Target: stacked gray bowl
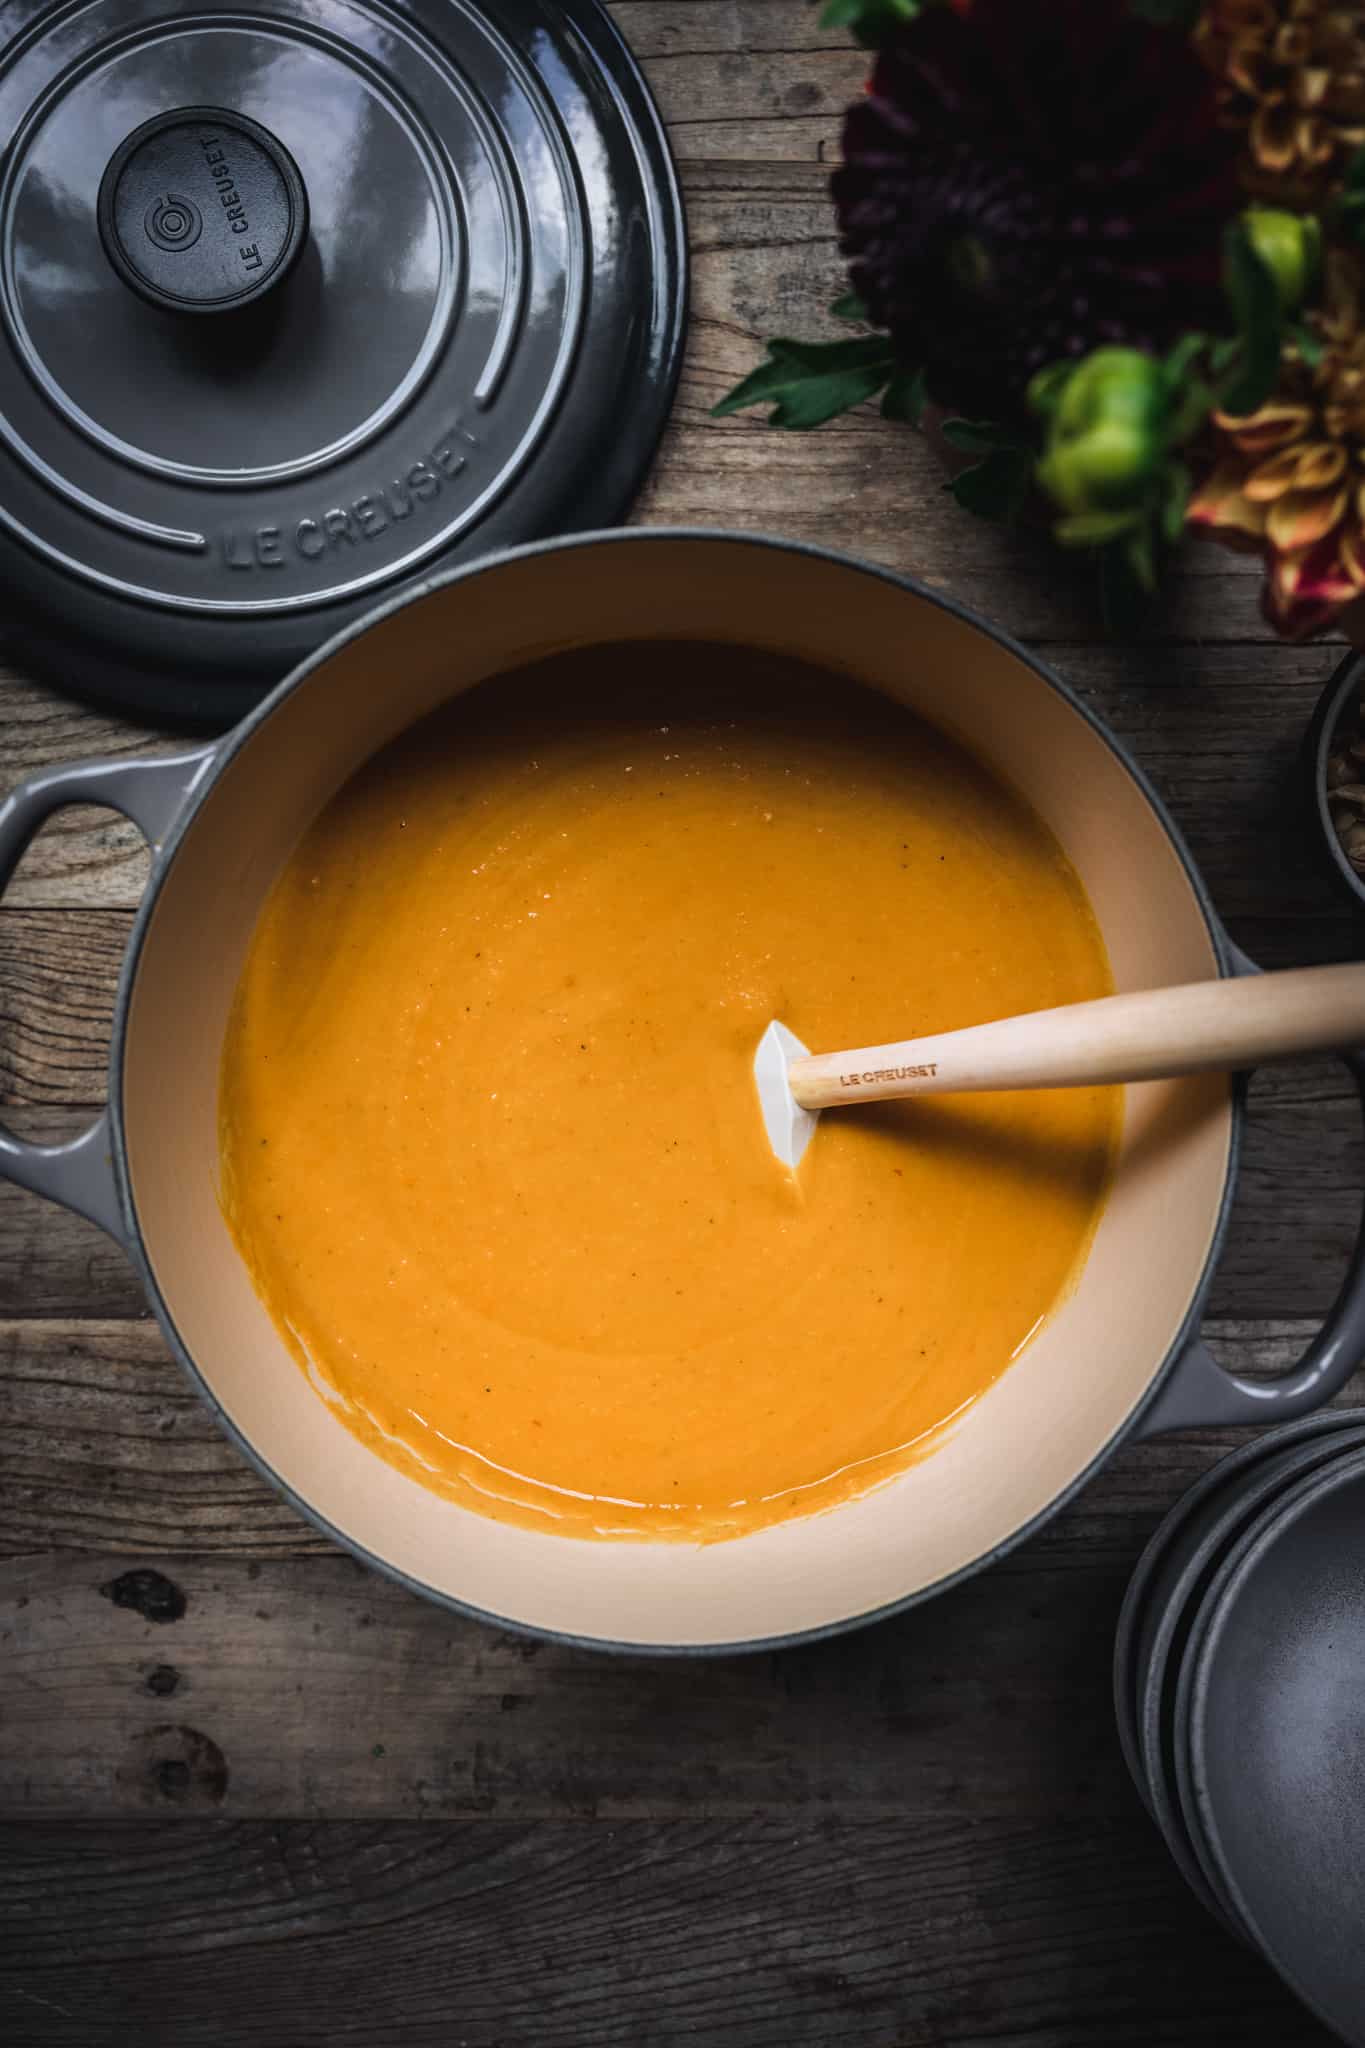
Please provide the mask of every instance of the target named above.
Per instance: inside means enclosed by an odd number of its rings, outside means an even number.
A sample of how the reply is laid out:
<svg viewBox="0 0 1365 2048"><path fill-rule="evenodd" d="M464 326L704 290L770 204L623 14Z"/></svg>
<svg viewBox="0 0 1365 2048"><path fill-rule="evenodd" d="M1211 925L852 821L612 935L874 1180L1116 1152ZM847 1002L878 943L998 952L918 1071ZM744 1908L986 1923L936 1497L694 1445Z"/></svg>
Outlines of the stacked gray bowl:
<svg viewBox="0 0 1365 2048"><path fill-rule="evenodd" d="M1115 1698L1120 1737L1134 1781L1188 1883L1217 1920L1263 1954L1306 2005L1345 2041L1365 2048L1365 1408L1318 1415L1266 1435L1219 1463L1175 1506L1148 1545L1125 1597L1115 1650Z"/></svg>

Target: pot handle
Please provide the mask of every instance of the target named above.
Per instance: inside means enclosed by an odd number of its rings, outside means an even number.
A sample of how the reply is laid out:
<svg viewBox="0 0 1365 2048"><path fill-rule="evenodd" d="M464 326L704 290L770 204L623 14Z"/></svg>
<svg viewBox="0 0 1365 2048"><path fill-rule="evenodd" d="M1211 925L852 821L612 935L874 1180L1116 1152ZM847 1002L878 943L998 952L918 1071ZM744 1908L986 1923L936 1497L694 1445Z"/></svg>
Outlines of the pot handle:
<svg viewBox="0 0 1365 2048"><path fill-rule="evenodd" d="M4 889L33 837L52 812L71 804L97 804L117 810L138 826L150 844L154 862L185 800L214 757L215 744L160 757L77 762L42 770L21 784L0 801L0 893ZM0 1176L89 1217L126 1248L130 1238L122 1214L113 1163L106 1108L79 1137L57 1146L23 1142L0 1126Z"/></svg>
<svg viewBox="0 0 1365 2048"><path fill-rule="evenodd" d="M1365 1359L1365 1216L1363 1212L1343 1284L1333 1305L1298 1365L1274 1381L1247 1381L1222 1369L1200 1337L1196 1336L1178 1359L1148 1412L1141 1418L1136 1434L1143 1439L1170 1431L1213 1425L1272 1425L1289 1421L1328 1402ZM1365 1114L1365 1048L1340 1055L1356 1083ZM1255 974L1262 971L1237 949L1231 948L1231 967L1237 975Z"/></svg>

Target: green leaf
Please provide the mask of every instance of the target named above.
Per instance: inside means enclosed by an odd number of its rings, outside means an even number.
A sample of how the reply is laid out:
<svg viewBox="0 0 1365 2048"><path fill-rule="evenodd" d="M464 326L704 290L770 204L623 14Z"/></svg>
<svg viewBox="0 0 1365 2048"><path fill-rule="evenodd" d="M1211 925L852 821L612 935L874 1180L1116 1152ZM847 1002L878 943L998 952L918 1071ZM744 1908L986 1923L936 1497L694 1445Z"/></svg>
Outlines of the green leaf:
<svg viewBox="0 0 1365 2048"><path fill-rule="evenodd" d="M1315 370L1322 362L1325 352L1324 343L1301 322L1293 325L1289 331L1289 338L1293 343L1302 362L1311 370Z"/></svg>
<svg viewBox="0 0 1365 2048"><path fill-rule="evenodd" d="M1145 515L1139 508L1125 510L1084 512L1066 516L1055 522L1052 531L1057 543L1066 548L1081 548L1105 545L1124 535L1140 524Z"/></svg>
<svg viewBox="0 0 1365 2048"><path fill-rule="evenodd" d="M1178 543L1183 533L1185 518L1192 487L1192 479L1188 467L1183 463L1173 461L1168 465L1163 478L1160 514L1160 527L1163 540L1172 547Z"/></svg>
<svg viewBox="0 0 1365 2048"><path fill-rule="evenodd" d="M1214 342L1210 349L1210 366L1215 376L1220 376L1236 361L1239 344L1235 339L1224 337Z"/></svg>
<svg viewBox="0 0 1365 2048"><path fill-rule="evenodd" d="M1168 391L1174 394L1183 385L1192 364L1209 343L1207 335L1197 332L1190 332L1181 337L1170 350L1163 364L1163 371Z"/></svg>
<svg viewBox="0 0 1365 2048"><path fill-rule="evenodd" d="M902 369L894 373L884 391L880 408L883 418L918 426L928 397L924 370Z"/></svg>
<svg viewBox="0 0 1365 2048"><path fill-rule="evenodd" d="M866 304L857 294L851 292L842 296L831 305L830 310L832 316L840 320L855 324L867 324L869 316Z"/></svg>
<svg viewBox="0 0 1365 2048"><path fill-rule="evenodd" d="M1029 430L986 420L973 421L959 416L951 416L940 423L939 430L950 445L968 453L987 454L998 451L1011 451L1027 457L1031 461L1036 453L1035 441Z"/></svg>
<svg viewBox="0 0 1365 2048"><path fill-rule="evenodd" d="M916 18L925 0L829 0L820 17L820 26L827 28L849 28L857 41L865 47L876 47L895 29Z"/></svg>
<svg viewBox="0 0 1365 2048"><path fill-rule="evenodd" d="M943 419L939 428L943 436L952 446L966 452L988 453L1002 444L1002 430L996 423L984 421L971 421L959 415Z"/></svg>
<svg viewBox="0 0 1365 2048"><path fill-rule="evenodd" d="M1193 438L1204 426L1217 401L1217 394L1213 386L1201 377L1192 380L1175 400L1167 422L1166 435L1168 445L1181 446Z"/></svg>
<svg viewBox="0 0 1365 2048"><path fill-rule="evenodd" d="M1284 319L1274 276L1257 253L1242 221L1233 221L1224 232L1224 280L1237 320L1239 347L1237 360L1221 398L1224 409L1237 417L1251 413L1271 394L1278 376Z"/></svg>
<svg viewBox="0 0 1365 2048"><path fill-rule="evenodd" d="M1076 358L1066 358L1046 366L1034 374L1028 386L1027 395L1029 406L1036 413L1048 415L1055 410L1065 386L1077 366Z"/></svg>
<svg viewBox="0 0 1365 2048"><path fill-rule="evenodd" d="M761 364L712 409L714 417L724 417L756 404L771 403L770 424L798 431L809 430L875 396L897 368L889 340L881 335L861 339L828 343L802 343L780 338L768 342L769 360Z"/></svg>
<svg viewBox="0 0 1365 2048"><path fill-rule="evenodd" d="M1018 514L1028 491L1032 476L1033 460L1032 451L1021 447L995 447L980 461L961 472L946 485L963 508L983 517L1010 521Z"/></svg>
<svg viewBox="0 0 1365 2048"><path fill-rule="evenodd" d="M1139 18L1157 25L1192 28L1199 14L1203 0L1130 0L1130 12Z"/></svg>

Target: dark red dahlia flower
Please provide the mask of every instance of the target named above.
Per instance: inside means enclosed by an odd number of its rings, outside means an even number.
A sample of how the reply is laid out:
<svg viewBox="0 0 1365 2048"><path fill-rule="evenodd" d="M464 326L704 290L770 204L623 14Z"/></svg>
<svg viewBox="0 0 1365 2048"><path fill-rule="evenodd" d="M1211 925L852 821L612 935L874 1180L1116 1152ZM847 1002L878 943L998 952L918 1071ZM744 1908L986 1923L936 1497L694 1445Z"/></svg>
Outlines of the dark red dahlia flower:
<svg viewBox="0 0 1365 2048"><path fill-rule="evenodd" d="M925 368L931 397L975 414L998 418L1020 411L1029 376L1045 364L1111 341L1158 348L1191 327L1221 324L1221 229L1239 206L1236 138L1217 126L1212 85L1182 30L1153 25L1129 13L1129 0L973 0L969 10L931 6L881 48L867 97L850 111L844 128L844 162L831 184L853 288L907 363Z"/></svg>

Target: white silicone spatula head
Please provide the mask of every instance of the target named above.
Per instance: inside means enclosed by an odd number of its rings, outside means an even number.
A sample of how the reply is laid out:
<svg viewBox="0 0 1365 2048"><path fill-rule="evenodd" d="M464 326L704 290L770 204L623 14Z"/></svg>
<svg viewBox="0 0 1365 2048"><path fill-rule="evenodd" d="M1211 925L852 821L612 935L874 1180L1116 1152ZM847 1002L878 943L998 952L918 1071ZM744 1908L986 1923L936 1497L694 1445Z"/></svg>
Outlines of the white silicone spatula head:
<svg viewBox="0 0 1365 2048"><path fill-rule="evenodd" d="M755 1056L754 1073L764 1124L772 1150L779 1161L794 1172L818 1123L818 1113L801 1108L792 1094L787 1075L790 1061L809 1057L808 1049L786 1026L774 1020L763 1034Z"/></svg>

